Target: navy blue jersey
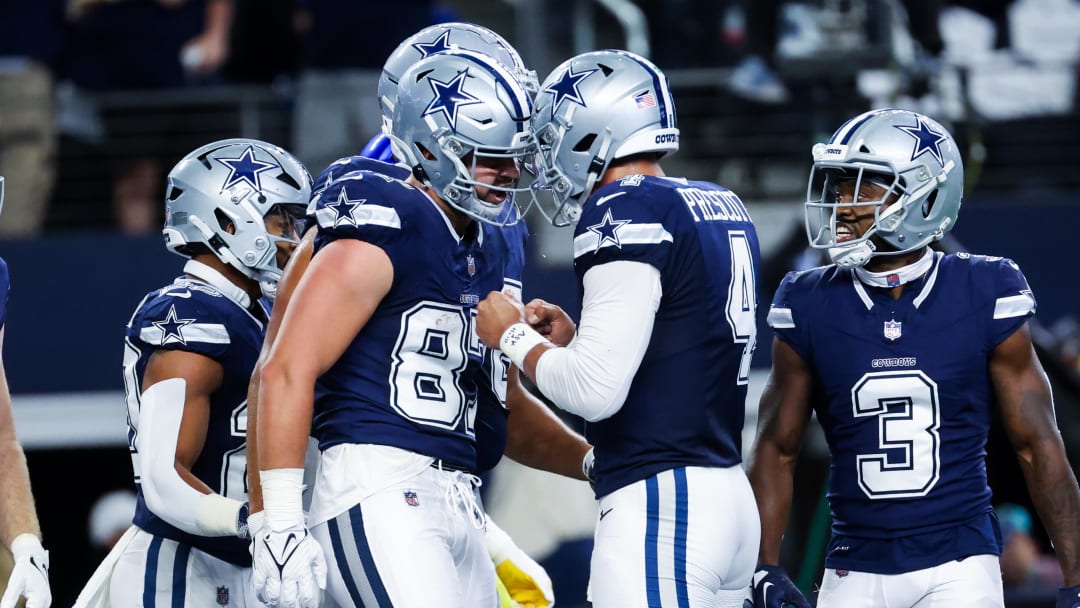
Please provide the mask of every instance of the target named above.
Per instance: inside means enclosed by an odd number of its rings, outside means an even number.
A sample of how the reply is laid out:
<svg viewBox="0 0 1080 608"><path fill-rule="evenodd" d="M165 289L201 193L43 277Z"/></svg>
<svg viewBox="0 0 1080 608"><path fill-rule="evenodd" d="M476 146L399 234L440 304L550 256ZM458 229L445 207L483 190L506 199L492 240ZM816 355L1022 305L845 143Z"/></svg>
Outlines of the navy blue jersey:
<svg viewBox="0 0 1080 608"><path fill-rule="evenodd" d="M127 326L125 341L124 376L128 408L128 440L133 459L136 485L140 483L141 470L135 444L138 425L143 376L150 356L157 351L180 350L207 356L223 366L223 385L211 395L210 412L205 443L192 469L193 474L222 496L247 501L246 470L247 390L265 332L264 322L210 284L190 277L180 277L170 285L149 293L136 309ZM214 556L238 565L251 565L246 542L236 538L209 538L189 534L172 526L147 509L140 486L134 523L150 533L187 543Z"/></svg>
<svg viewBox="0 0 1080 608"><path fill-rule="evenodd" d="M0 257L0 328L5 327L9 292L10 290L10 278L7 263Z"/></svg>
<svg viewBox="0 0 1080 608"><path fill-rule="evenodd" d="M667 469L685 466L727 467L741 463L741 439L750 360L756 341L756 279L760 262L757 234L743 203L731 191L712 183L633 175L599 188L584 206L575 231L575 269L580 283L590 268L618 260L642 262L653 266L661 272L662 296L646 352L621 409L611 418L586 425L586 435L595 448L598 497Z"/></svg>
<svg viewBox="0 0 1080 608"><path fill-rule="evenodd" d="M814 377L812 404L825 433L832 455L829 492L834 536L861 540L839 543L829 555L828 566L886 573L912 571L970 555L1000 552L985 466L985 453L994 399L987 365L992 350L1024 324L1035 309L1035 300L1022 273L1013 261L996 257L935 254L933 269L923 279L906 285L900 298L894 301L886 289L866 287L849 271L830 266L788 274L777 291L768 319L778 338L789 344L807 364ZM896 550L896 538L921 537L910 549Z"/></svg>
<svg viewBox="0 0 1080 608"><path fill-rule="evenodd" d="M505 409L506 363L499 353L485 348L474 333L475 307L488 292L508 288L520 292L523 249L522 228L504 229L478 222L471 225L465 239L457 236L447 218L430 198L409 184L381 174L359 170L336 179L321 195L315 207L319 228L314 254L335 240L345 238L366 241L384 250L394 266L393 284L379 306L336 363L317 380L313 433L323 450L340 443L369 443L393 446L477 469L475 435L478 403ZM500 440L505 442L505 420Z"/></svg>

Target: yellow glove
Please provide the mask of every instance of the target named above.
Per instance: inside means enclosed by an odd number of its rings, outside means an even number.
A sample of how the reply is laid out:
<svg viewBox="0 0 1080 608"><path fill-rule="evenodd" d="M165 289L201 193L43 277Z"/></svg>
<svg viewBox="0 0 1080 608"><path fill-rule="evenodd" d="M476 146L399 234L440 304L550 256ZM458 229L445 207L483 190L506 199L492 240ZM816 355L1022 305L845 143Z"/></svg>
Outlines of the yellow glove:
<svg viewBox="0 0 1080 608"><path fill-rule="evenodd" d="M489 554L495 566L499 584L504 587L512 603L506 604L501 592L502 608L548 608L554 605L554 595L550 579L542 567L521 550L504 531L494 524L489 518L487 522L486 540Z"/></svg>
<svg viewBox="0 0 1080 608"><path fill-rule="evenodd" d="M532 576L522 571L513 561L508 559L496 566L499 586L504 587L511 601L510 606L514 608L547 608L552 605L551 601ZM550 582L548 582L549 595L550 593Z"/></svg>

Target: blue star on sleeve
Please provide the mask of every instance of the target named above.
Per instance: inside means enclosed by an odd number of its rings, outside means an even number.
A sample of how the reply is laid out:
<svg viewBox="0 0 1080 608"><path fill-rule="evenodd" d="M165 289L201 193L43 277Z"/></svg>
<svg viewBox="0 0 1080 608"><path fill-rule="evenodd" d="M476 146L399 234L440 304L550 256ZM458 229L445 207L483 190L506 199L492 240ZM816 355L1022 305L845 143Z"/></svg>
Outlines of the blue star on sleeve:
<svg viewBox="0 0 1080 608"><path fill-rule="evenodd" d="M357 225L354 213L357 207L364 203L367 199L349 199L345 188L341 188L339 195L335 202L327 205L327 207L335 212L334 226L339 226L342 222L355 226Z"/></svg>
<svg viewBox="0 0 1080 608"><path fill-rule="evenodd" d="M614 220L610 209L608 209L599 224L588 226L587 230L597 235L598 239L597 250L603 247L608 243L614 244L616 247L621 248L621 242L618 233L618 229L624 225L630 223L630 220Z"/></svg>
<svg viewBox="0 0 1080 608"><path fill-rule="evenodd" d="M162 331L161 345L165 345L171 342L178 343L186 345L187 343L182 331L183 328L193 323L196 319L178 319L175 305L169 307L170 308L164 320L151 322L153 325Z"/></svg>

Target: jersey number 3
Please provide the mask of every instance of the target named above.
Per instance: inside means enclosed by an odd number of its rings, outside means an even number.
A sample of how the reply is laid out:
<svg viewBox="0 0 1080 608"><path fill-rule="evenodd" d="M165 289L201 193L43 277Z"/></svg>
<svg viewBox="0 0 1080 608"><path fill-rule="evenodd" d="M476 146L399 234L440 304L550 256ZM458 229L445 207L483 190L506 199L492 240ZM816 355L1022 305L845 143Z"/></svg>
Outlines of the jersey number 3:
<svg viewBox="0 0 1080 608"><path fill-rule="evenodd" d="M908 498L925 496L936 484L940 476L940 406L937 384L922 372L916 371L877 372L864 375L852 388L853 414L856 418L872 416L877 418L879 452L857 455L859 485L870 499Z"/></svg>

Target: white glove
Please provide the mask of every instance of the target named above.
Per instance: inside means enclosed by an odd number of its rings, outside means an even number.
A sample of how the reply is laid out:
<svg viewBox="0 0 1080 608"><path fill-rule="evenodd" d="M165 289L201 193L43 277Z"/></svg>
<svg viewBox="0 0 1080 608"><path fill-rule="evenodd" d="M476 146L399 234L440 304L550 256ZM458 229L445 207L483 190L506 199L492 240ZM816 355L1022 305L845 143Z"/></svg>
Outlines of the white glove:
<svg viewBox="0 0 1080 608"><path fill-rule="evenodd" d="M26 598L26 608L48 608L51 604L52 598L48 578L48 552L44 549L36 535L27 532L16 537L11 544L11 550L15 563L4 594L0 601L0 608L14 608L20 596Z"/></svg>
<svg viewBox="0 0 1080 608"><path fill-rule="evenodd" d="M554 605L554 595L551 581L545 570L534 560L518 547L508 535L488 517L486 529L486 537L488 552L495 566L497 575L513 601L524 608L545 608Z"/></svg>
<svg viewBox="0 0 1080 608"><path fill-rule="evenodd" d="M257 511L259 512L249 514L247 518L247 530L250 541L249 546L249 554L254 555L254 545L261 539L264 532L263 528L266 522L265 511Z"/></svg>
<svg viewBox="0 0 1080 608"><path fill-rule="evenodd" d="M295 526L282 531L264 528L253 544L253 582L258 600L272 608L317 608L321 603L321 593L326 587L327 567L321 546L314 539L305 526Z"/></svg>

